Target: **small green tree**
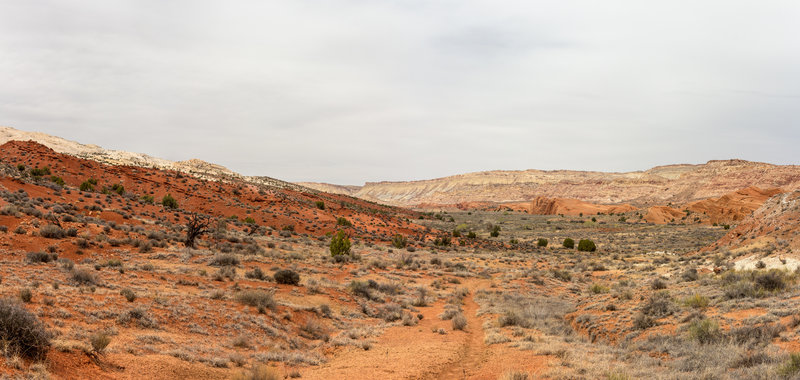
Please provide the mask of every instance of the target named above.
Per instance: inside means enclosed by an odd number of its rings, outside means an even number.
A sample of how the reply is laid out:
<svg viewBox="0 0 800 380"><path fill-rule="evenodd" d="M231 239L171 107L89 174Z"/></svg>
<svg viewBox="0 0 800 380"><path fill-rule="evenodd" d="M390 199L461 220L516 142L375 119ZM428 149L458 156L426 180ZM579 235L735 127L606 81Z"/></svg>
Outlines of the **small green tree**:
<svg viewBox="0 0 800 380"><path fill-rule="evenodd" d="M395 234L392 240L392 246L396 248L401 249L406 247L408 243L406 237L400 234Z"/></svg>
<svg viewBox="0 0 800 380"><path fill-rule="evenodd" d="M162 205L168 208L172 209L176 209L178 208L178 204L177 200L168 193L168 194L163 197L162 201Z"/></svg>
<svg viewBox="0 0 800 380"><path fill-rule="evenodd" d="M537 246L542 247L546 247L548 244L548 240L544 238L539 238L537 242Z"/></svg>
<svg viewBox="0 0 800 380"><path fill-rule="evenodd" d="M89 181L83 181L85 182L81 183L79 187L80 191L94 191L94 185Z"/></svg>
<svg viewBox="0 0 800 380"><path fill-rule="evenodd" d="M596 250L596 246L594 242L592 240L586 239L581 239L579 242L578 246L578 250L580 251L593 252Z"/></svg>
<svg viewBox="0 0 800 380"><path fill-rule="evenodd" d="M563 244L562 244L564 248L573 249L575 244L574 240L570 238L566 238L563 242Z"/></svg>
<svg viewBox="0 0 800 380"><path fill-rule="evenodd" d="M350 254L351 243L349 238L343 230L339 230L335 236L331 240L330 247L330 251L332 256L346 255Z"/></svg>

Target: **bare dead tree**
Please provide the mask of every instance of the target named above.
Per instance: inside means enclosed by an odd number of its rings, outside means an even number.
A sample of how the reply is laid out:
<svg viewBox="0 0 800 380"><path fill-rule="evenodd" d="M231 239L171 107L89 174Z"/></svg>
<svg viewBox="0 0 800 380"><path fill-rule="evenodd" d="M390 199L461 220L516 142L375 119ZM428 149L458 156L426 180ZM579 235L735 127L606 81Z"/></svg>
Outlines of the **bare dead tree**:
<svg viewBox="0 0 800 380"><path fill-rule="evenodd" d="M259 225L255 224L251 224L248 228L248 236L251 236L260 230L261 227Z"/></svg>
<svg viewBox="0 0 800 380"><path fill-rule="evenodd" d="M60 228L62 228L59 217L52 213L47 213L49 214L45 215L45 219L49 220L50 221L54 224Z"/></svg>
<svg viewBox="0 0 800 380"><path fill-rule="evenodd" d="M201 215L197 213L193 213L191 218L186 226L186 235L185 246L191 248L195 248L195 240L202 235L209 231L209 227L211 220L210 216L206 215Z"/></svg>

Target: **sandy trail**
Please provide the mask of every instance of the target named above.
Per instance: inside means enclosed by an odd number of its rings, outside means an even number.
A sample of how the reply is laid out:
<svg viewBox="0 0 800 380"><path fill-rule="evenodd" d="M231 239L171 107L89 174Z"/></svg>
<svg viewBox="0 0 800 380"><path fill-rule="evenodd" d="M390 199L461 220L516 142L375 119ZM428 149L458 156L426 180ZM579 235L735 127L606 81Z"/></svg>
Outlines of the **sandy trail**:
<svg viewBox="0 0 800 380"><path fill-rule="evenodd" d="M458 351L458 355L455 360L445 364L435 372L425 377L428 379L465 379L474 378L479 369L486 363L489 357L488 348L484 342L484 334L482 326L482 322L476 315L478 310L478 306L471 293L464 301L463 313L467 320L466 336Z"/></svg>

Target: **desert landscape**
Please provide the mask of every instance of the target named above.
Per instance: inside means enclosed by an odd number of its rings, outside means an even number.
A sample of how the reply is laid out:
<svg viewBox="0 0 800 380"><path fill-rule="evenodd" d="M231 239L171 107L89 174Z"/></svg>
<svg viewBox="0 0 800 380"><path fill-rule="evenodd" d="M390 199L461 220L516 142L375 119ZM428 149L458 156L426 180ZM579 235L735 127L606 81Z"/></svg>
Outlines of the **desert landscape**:
<svg viewBox="0 0 800 380"><path fill-rule="evenodd" d="M0 380L230 379L235 380L800 380L800 76L799 1L559 1L167 0L4 0L0 2Z"/></svg>
<svg viewBox="0 0 800 380"><path fill-rule="evenodd" d="M5 377L44 378L210 378L485 379L792 378L800 374L800 309L799 169L775 165L755 176L752 170L764 164L735 162L683 168L665 182L719 183L719 189L741 188L719 196L715 186L663 185L693 189L668 198L669 204L636 197L619 204L589 203L600 194L579 199L539 197L505 202L468 199L451 204L384 205L345 194L315 190L308 186L239 175L214 164L178 163L83 145L56 137L3 128L0 149L0 230L2 294L0 317L4 357L0 369ZM621 182L612 175L597 188L636 193L642 185L640 181ZM393 194L417 184L397 184ZM723 165L725 177L707 166Z"/></svg>

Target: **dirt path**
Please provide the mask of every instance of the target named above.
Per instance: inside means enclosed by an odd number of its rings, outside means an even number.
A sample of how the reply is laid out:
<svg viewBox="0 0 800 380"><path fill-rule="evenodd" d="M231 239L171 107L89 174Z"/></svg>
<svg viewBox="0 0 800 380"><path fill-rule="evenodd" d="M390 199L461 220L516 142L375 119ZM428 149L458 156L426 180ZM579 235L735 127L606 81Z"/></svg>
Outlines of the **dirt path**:
<svg viewBox="0 0 800 380"><path fill-rule="evenodd" d="M464 299L463 313L467 320L466 336L458 352L458 356L455 360L445 364L435 372L425 377L428 379L465 379L472 378L487 361L489 357L488 347L484 342L484 333L481 319L476 316L478 309L478 304L474 301L472 293Z"/></svg>

